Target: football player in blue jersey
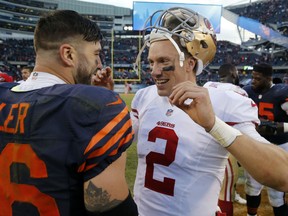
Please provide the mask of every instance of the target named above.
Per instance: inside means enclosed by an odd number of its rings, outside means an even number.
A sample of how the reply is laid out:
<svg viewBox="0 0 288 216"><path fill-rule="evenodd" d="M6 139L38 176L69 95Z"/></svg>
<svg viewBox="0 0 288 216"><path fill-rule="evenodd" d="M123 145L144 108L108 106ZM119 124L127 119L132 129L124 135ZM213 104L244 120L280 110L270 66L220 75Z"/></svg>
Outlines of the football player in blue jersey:
<svg viewBox="0 0 288 216"><path fill-rule="evenodd" d="M288 86L284 84L273 84L272 79L272 75L273 69L271 65L264 63L260 63L253 66L251 85L244 87L249 96L258 106L258 114L261 122L257 129L259 133L269 141L277 145L281 148L287 151L288 149ZM247 173L247 178L245 190L246 190L247 206L248 215L256 215L261 201L261 191L263 186L256 181ZM268 188L269 200L271 205L272 205L275 216L284 216L288 215L288 210L285 198L285 193L277 191Z"/></svg>
<svg viewBox="0 0 288 216"><path fill-rule="evenodd" d="M100 57L102 36L99 28L96 23L83 17L74 11L66 10L58 10L45 15L38 20L34 35L34 44L36 55L36 60L34 70L29 78L24 83L4 83L0 85L0 190L1 216L20 216L24 215L35 216L82 216L86 215L121 216L125 215L133 216L138 215L137 207L130 194L125 177L126 150L132 142L133 134L131 121L128 109L117 93L100 87L90 86L91 75L98 67L102 67Z"/></svg>

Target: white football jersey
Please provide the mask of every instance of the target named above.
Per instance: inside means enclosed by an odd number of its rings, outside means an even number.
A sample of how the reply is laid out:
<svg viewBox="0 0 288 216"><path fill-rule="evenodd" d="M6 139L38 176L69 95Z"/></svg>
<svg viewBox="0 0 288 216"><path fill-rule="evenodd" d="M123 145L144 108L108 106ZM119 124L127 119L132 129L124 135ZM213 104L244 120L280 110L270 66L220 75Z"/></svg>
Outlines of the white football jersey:
<svg viewBox="0 0 288 216"><path fill-rule="evenodd" d="M218 198L220 191L226 165L228 152L209 135L203 128L198 125L183 111L175 106L171 105L167 97L161 97L158 95L156 85L139 90L136 94L132 102L131 116L136 137L138 138L137 143L138 163L137 174L134 187L134 197L137 204L140 216L215 216ZM252 104L250 99L242 96L232 91L213 89L208 93L210 94L216 115L227 123L236 124L246 122L258 122L257 108Z"/></svg>

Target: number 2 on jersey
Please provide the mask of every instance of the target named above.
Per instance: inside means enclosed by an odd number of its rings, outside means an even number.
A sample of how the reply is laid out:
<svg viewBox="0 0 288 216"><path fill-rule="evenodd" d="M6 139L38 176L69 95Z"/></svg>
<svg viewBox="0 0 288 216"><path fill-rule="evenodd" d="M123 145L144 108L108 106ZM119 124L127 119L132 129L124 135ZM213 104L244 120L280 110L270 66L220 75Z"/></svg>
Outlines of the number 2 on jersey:
<svg viewBox="0 0 288 216"><path fill-rule="evenodd" d="M156 127L150 131L148 135L148 141L155 142L157 138L161 139L166 140L165 150L164 154L156 152L151 152L147 154L146 159L146 164L145 187L146 187L154 191L168 195L173 196L174 194L175 179L164 177L164 181L160 181L153 178L154 169L154 165L157 164L168 167L175 159L176 152L178 143L178 137L174 130L168 128Z"/></svg>

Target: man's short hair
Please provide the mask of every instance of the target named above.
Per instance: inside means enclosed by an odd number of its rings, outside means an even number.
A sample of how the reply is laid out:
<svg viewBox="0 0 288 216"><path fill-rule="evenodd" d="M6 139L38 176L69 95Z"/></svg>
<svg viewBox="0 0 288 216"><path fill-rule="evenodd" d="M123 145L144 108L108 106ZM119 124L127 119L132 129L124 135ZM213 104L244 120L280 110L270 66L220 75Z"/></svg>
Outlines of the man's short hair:
<svg viewBox="0 0 288 216"><path fill-rule="evenodd" d="M226 63L224 64L219 67L218 74L221 75L230 76L228 75L232 76L230 75L235 74L237 75L238 73L237 69L234 65L229 63Z"/></svg>
<svg viewBox="0 0 288 216"><path fill-rule="evenodd" d="M264 63L261 63L253 65L253 71L263 74L265 76L272 76L273 69L271 65Z"/></svg>
<svg viewBox="0 0 288 216"><path fill-rule="evenodd" d="M34 46L36 53L38 49L50 50L53 49L57 49L63 43L71 43L71 41L77 42L78 38L88 42L101 42L103 36L97 23L90 20L82 16L75 11L71 10L56 10L54 11L49 11L38 20L34 33Z"/></svg>
<svg viewBox="0 0 288 216"><path fill-rule="evenodd" d="M32 72L34 67L32 66L23 66L21 70L26 69L27 69L31 72L30 73Z"/></svg>

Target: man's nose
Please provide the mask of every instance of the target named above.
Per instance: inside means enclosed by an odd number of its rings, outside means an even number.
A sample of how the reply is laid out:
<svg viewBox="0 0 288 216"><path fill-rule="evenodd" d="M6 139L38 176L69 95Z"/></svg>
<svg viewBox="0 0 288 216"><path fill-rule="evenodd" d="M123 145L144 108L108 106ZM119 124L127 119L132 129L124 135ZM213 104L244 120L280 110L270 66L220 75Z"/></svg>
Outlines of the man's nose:
<svg viewBox="0 0 288 216"><path fill-rule="evenodd" d="M97 68L98 68L102 69L103 67L103 65L100 57L99 55L96 62Z"/></svg>
<svg viewBox="0 0 288 216"><path fill-rule="evenodd" d="M152 73L153 75L157 75L162 74L163 69L162 71L162 69L163 68L158 65L154 65L152 68Z"/></svg>

